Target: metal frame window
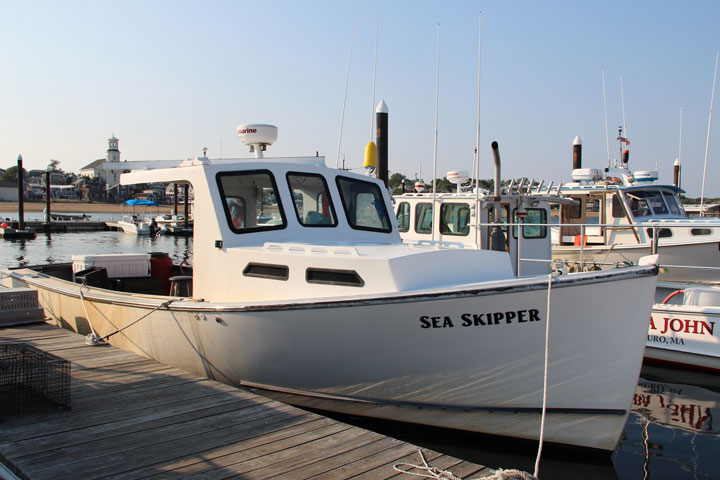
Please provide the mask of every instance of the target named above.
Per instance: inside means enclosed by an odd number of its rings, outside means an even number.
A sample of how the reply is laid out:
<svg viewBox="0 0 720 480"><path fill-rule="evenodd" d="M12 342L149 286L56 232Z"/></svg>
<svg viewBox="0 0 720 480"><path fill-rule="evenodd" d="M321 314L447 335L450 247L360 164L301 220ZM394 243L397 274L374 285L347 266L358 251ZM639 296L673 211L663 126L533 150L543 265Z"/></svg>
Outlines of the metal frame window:
<svg viewBox="0 0 720 480"><path fill-rule="evenodd" d="M219 191L228 225L232 231L238 234L281 229L286 228L287 224L274 175L268 170L251 170L249 171L235 171L219 172L216 176Z"/></svg>

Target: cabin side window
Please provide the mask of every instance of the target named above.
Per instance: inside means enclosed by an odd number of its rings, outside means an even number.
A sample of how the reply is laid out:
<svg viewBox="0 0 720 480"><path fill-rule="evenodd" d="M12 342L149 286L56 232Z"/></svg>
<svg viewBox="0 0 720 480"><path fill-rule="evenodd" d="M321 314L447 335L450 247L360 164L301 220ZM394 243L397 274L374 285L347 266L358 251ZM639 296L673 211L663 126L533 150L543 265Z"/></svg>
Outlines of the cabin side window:
<svg viewBox="0 0 720 480"><path fill-rule="evenodd" d="M432 233L432 212L433 214L432 204L428 202L425 202L416 204L415 209L415 233L425 233L427 234Z"/></svg>
<svg viewBox="0 0 720 480"><path fill-rule="evenodd" d="M410 206L408 202L401 202L398 207L397 214L398 228L400 232L409 232L410 212Z"/></svg>
<svg viewBox="0 0 720 480"><path fill-rule="evenodd" d="M522 220L523 225L522 229L523 233L523 238L530 239L541 239L547 237L547 225L547 212L545 209L537 208L528 208L527 213ZM515 209L513 216L513 223L520 223L517 213ZM517 239L517 226L513 226L513 237Z"/></svg>
<svg viewBox="0 0 720 480"><path fill-rule="evenodd" d="M622 202L618 195L612 195L612 214L613 218L625 218L625 212L623 207Z"/></svg>
<svg viewBox="0 0 720 480"><path fill-rule="evenodd" d="M440 233L444 235L450 235L467 236L469 233L469 228L470 210L468 205L464 203L447 203L441 205Z"/></svg>
<svg viewBox="0 0 720 480"><path fill-rule="evenodd" d="M382 193L377 184L361 180L346 177L338 176L336 180L348 222L353 229L386 232L390 232L392 228L389 216Z"/></svg>
<svg viewBox="0 0 720 480"><path fill-rule="evenodd" d="M271 172L266 170L256 170L254 171L232 172L222 172L217 174L217 180L225 214L228 224L234 233L244 233L285 228L286 224L275 181Z"/></svg>
<svg viewBox="0 0 720 480"><path fill-rule="evenodd" d="M677 196L669 192L664 191L663 196L666 202L671 213L675 215L684 216L684 212Z"/></svg>
<svg viewBox="0 0 720 480"><path fill-rule="evenodd" d="M627 195L630 200L630 207L633 217L638 218L648 216L650 216L652 212L648 203L644 197L643 192L638 192L632 193L628 192Z"/></svg>
<svg viewBox="0 0 720 480"><path fill-rule="evenodd" d="M332 227L337 225L336 215L329 195L327 185L323 177L319 175L313 174L289 172L287 175L287 179L294 201L293 203L298 221L301 225L309 227Z"/></svg>

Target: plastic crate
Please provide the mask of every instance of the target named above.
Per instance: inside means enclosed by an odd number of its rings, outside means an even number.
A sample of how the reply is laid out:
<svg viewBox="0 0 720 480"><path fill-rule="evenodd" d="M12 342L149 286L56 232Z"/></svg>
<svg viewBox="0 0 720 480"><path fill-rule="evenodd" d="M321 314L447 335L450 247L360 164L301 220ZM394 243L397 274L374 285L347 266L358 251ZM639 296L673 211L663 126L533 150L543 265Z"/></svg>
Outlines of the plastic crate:
<svg viewBox="0 0 720 480"><path fill-rule="evenodd" d="M43 308L39 304L37 290L29 288L0 288L0 326L7 326L28 323L41 322L45 320L45 316Z"/></svg>

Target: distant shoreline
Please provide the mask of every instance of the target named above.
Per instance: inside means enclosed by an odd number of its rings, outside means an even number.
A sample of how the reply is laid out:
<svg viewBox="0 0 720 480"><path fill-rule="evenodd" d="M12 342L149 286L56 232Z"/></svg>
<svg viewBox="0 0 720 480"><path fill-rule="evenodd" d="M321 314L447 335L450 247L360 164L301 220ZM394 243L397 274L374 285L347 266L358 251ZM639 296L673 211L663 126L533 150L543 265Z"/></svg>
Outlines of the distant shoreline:
<svg viewBox="0 0 720 480"><path fill-rule="evenodd" d="M132 211L132 207L126 207L123 211L123 204L95 203L69 202L51 202L51 212L61 213L115 213L128 212ZM24 202L23 207L24 212L28 212L32 213L43 212L46 206L46 202ZM0 201L0 211L5 212L18 212L18 202L12 202ZM172 205L161 205L156 208L159 213L172 213ZM184 205L178 205L178 212L183 212ZM156 207L149 207L148 212L154 213ZM143 211L138 208L138 212Z"/></svg>

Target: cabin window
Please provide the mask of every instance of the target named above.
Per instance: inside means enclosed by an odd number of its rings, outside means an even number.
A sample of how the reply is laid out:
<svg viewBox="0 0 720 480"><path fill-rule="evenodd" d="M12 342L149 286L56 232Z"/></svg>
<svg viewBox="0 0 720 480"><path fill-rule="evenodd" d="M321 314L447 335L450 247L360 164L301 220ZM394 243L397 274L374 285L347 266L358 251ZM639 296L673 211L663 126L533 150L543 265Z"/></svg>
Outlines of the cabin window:
<svg viewBox="0 0 720 480"><path fill-rule="evenodd" d="M670 229L666 228L659 228L658 230L657 228L658 234L658 238L667 238L672 237L672 232ZM654 234L654 230L651 228L647 228L647 233L650 238L653 238Z"/></svg>
<svg viewBox="0 0 720 480"><path fill-rule="evenodd" d="M659 191L633 191L626 194L631 200L631 209L634 217L638 217L649 216L653 214L657 215L668 214L668 210Z"/></svg>
<svg viewBox="0 0 720 480"><path fill-rule="evenodd" d="M563 205L562 207L564 211L564 218L571 219L578 219L582 217L582 209L583 199L576 198L570 197L573 199L578 201L578 203L573 205Z"/></svg>
<svg viewBox="0 0 720 480"><path fill-rule="evenodd" d="M386 232L390 232L392 227L382 192L376 183L346 177L338 176L336 180L348 222L353 229Z"/></svg>
<svg viewBox="0 0 720 480"><path fill-rule="evenodd" d="M287 266L282 265L278 265L255 263L248 263L243 271L243 276L269 279L282 280L287 280L289 277L289 270Z"/></svg>
<svg viewBox="0 0 720 480"><path fill-rule="evenodd" d="M673 193L663 191L662 193L667 205L669 209L672 214L680 216L684 216L684 212L677 196L672 194Z"/></svg>
<svg viewBox="0 0 720 480"><path fill-rule="evenodd" d="M468 205L464 203L449 203L441 205L440 217L440 233L444 235L450 235L467 236L469 233L470 210Z"/></svg>
<svg viewBox="0 0 720 480"><path fill-rule="evenodd" d="M321 175L289 172L287 175L287 179L294 201L293 203L298 221L301 225L309 227L332 227L337 225L336 217L325 180Z"/></svg>
<svg viewBox="0 0 720 480"><path fill-rule="evenodd" d="M691 234L695 236L701 236L708 235L712 234L712 230L707 228L694 228L692 229L691 230Z"/></svg>
<svg viewBox="0 0 720 480"><path fill-rule="evenodd" d="M613 218L625 218L625 212L622 203L622 201L617 194L612 196L612 214Z"/></svg>
<svg viewBox="0 0 720 480"><path fill-rule="evenodd" d="M410 206L408 202L401 202L398 207L397 214L398 228L400 232L409 232L410 212Z"/></svg>
<svg viewBox="0 0 720 480"><path fill-rule="evenodd" d="M310 283L343 286L361 287L364 286L364 282L357 272L350 270L322 269L323 268L308 268L306 271L306 281Z"/></svg>
<svg viewBox="0 0 720 480"><path fill-rule="evenodd" d="M217 180L220 194L223 201L223 206L228 224L234 233L245 233L286 228L286 222L274 177L270 171L264 170L253 170L255 171L223 172L217 174Z"/></svg>
<svg viewBox="0 0 720 480"><path fill-rule="evenodd" d="M527 208L527 214L522 218L523 228L523 238L530 239L541 239L547 237L547 226L542 224L547 224L547 212L545 209L537 208ZM517 214L517 210L514 210L513 223L520 223L520 220ZM517 239L517 226L513 226L513 237Z"/></svg>
<svg viewBox="0 0 720 480"><path fill-rule="evenodd" d="M415 209L415 231L418 233L426 233L428 234L432 232L432 212L433 214L432 204L427 202L416 204Z"/></svg>

